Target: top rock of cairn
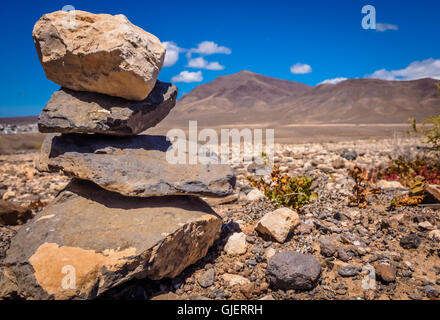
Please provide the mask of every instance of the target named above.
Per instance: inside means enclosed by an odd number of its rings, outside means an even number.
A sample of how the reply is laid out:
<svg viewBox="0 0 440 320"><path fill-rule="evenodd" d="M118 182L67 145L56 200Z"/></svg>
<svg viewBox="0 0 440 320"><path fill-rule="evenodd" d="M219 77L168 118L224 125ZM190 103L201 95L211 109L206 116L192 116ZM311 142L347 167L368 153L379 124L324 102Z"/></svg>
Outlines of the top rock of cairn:
<svg viewBox="0 0 440 320"><path fill-rule="evenodd" d="M76 10L75 19L71 19L70 12L59 11L44 15L36 24L33 31L33 36L40 61L46 74L47 78L62 86L73 90L93 92L139 101L145 100L155 86L157 78L164 62L166 51L158 38L134 25L123 15L94 14Z"/></svg>

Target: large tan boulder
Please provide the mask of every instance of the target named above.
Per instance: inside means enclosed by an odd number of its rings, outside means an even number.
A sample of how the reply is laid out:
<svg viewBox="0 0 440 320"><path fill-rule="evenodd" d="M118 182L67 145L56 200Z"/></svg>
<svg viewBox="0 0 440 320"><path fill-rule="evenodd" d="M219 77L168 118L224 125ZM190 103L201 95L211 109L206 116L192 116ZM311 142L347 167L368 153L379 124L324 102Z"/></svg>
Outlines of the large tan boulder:
<svg viewBox="0 0 440 320"><path fill-rule="evenodd" d="M17 296L27 299L93 299L109 289L132 279L148 278L155 280L175 277L190 265L203 258L220 233L222 221L209 206L198 198L184 196L141 198L130 198L106 191L89 182L74 180L48 207L18 231L17 235L13 238L0 272L0 297Z"/></svg>
<svg viewBox="0 0 440 320"><path fill-rule="evenodd" d="M163 65L166 51L158 38L134 25L123 15L94 14L78 10L73 12L59 11L44 15L36 24L33 31L33 36L39 58L46 74L47 78L64 87L78 91L88 91L120 97L130 100L142 101L147 97L154 87L160 71ZM74 13L74 19L70 19Z"/></svg>

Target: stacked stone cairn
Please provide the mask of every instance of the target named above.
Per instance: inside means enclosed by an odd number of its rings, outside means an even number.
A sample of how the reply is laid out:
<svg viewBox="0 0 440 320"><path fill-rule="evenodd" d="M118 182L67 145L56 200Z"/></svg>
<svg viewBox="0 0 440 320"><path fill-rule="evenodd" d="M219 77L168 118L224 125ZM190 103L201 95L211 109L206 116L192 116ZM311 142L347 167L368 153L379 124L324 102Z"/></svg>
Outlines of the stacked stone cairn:
<svg viewBox="0 0 440 320"><path fill-rule="evenodd" d="M160 41L153 35L132 24L122 15L93 14L76 10L74 21L70 21L67 12L60 11L44 15L35 25L33 36L40 61L48 78L61 86L46 105L39 119L39 130L48 134L43 144L38 169L42 171L56 172L61 171L73 178L70 184L40 213L19 230L13 240L0 272L0 296L12 296L30 299L92 299L114 287L130 280L145 278L156 280L176 277L186 268L204 257L220 233L222 222L208 204L197 197L198 195L221 197L233 194L235 175L228 165L170 164L166 158L166 152L174 147L164 136L138 135L143 131L156 125L167 116L175 105L178 92L176 86L156 80L164 62L166 51Z"/></svg>

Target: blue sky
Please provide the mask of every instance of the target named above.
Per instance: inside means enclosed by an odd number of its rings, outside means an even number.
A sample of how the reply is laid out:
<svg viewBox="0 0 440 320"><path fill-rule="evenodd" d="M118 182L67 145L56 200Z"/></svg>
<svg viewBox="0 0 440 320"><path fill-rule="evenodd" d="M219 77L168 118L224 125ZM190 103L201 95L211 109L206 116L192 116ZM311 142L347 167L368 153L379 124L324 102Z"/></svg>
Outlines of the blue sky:
<svg viewBox="0 0 440 320"><path fill-rule="evenodd" d="M211 81L219 76L238 72L244 69L270 76L315 85L329 79L370 77L405 80L428 76L440 78L440 0L370 0L360 1L356 0L262 1L225 0L219 1L151 1L111 0L77 1L40 0L36 1L9 1L2 3L0 26L2 37L2 49L0 53L2 64L0 116L38 115L54 91L60 87L46 79L38 60L31 34L35 22L45 13L59 10L66 5L72 5L77 9L96 13L125 14L131 22L154 34L169 47L168 66L163 68L159 77L163 81L175 81L182 95L187 93L199 84ZM376 8L377 30L364 30L360 24L364 16L361 12L363 5L372 5Z"/></svg>

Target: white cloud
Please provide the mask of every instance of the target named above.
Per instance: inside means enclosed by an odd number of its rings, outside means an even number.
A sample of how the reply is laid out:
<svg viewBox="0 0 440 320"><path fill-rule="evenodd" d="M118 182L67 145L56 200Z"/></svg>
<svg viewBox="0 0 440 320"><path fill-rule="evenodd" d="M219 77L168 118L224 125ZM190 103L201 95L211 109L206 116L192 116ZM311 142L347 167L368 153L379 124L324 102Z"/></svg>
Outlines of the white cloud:
<svg viewBox="0 0 440 320"><path fill-rule="evenodd" d="M188 62L188 63L187 67L200 69L215 70L222 70L226 68L217 62L210 62L206 61L203 57L199 57L199 58L190 59Z"/></svg>
<svg viewBox="0 0 440 320"><path fill-rule="evenodd" d="M290 71L294 74L307 74L312 72L312 70L311 66L306 64L300 63L296 63L295 65L291 66Z"/></svg>
<svg viewBox="0 0 440 320"><path fill-rule="evenodd" d="M173 77L172 77L171 81L174 82L184 82L186 83L199 82L203 81L203 76L201 71L193 72L186 71L182 71L181 73Z"/></svg>
<svg viewBox="0 0 440 320"><path fill-rule="evenodd" d="M336 84L346 80L348 80L348 78L340 77L337 78L329 79L323 81L319 83L318 84L318 85L325 84Z"/></svg>
<svg viewBox="0 0 440 320"><path fill-rule="evenodd" d="M414 80L424 78L431 78L440 80L440 60L436 60L431 58L423 61L417 61L413 62L404 69L396 70L390 70L382 69L377 71L370 75L365 76L368 78L373 78L387 80Z"/></svg>
<svg viewBox="0 0 440 320"><path fill-rule="evenodd" d="M180 48L175 44L176 43L169 41L171 42L163 42L164 47L165 45L166 50L166 54L164 63L164 67L169 67L175 65L179 58L179 53L185 50Z"/></svg>
<svg viewBox="0 0 440 320"><path fill-rule="evenodd" d="M190 48L190 52L192 52L204 55L221 54L226 54L228 55L232 53L231 49L228 48L223 46L220 46L216 43L212 41L205 41L198 44L197 48L191 49Z"/></svg>
<svg viewBox="0 0 440 320"><path fill-rule="evenodd" d="M396 31L398 30L398 26L396 25L384 23L377 23L376 26L376 30L380 32L384 32L388 30L392 30Z"/></svg>
<svg viewBox="0 0 440 320"><path fill-rule="evenodd" d="M179 54L186 51L186 56L188 60L188 66L194 68L199 68L211 70L222 70L226 68L218 62L208 62L201 57L192 59L192 54L195 53L204 56L215 54L226 54L228 55L232 53L231 49L223 46L220 46L216 43L212 41L205 41L198 44L196 48L189 49L181 48L175 43L171 41L166 41L168 42L163 42L163 44L167 50L164 63L164 67L169 67L175 65L179 59Z"/></svg>

